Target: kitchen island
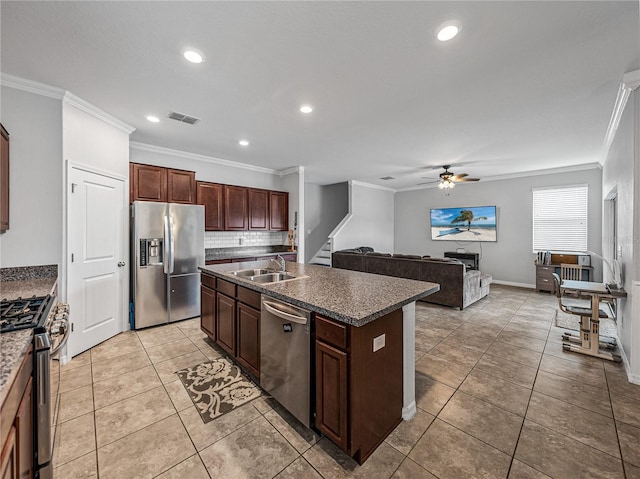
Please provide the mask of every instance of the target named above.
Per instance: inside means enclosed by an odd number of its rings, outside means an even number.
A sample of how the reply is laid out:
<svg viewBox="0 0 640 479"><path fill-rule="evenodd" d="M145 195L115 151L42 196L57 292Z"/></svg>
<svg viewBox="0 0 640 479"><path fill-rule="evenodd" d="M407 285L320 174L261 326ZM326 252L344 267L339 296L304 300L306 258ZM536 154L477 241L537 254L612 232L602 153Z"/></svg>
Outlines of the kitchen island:
<svg viewBox="0 0 640 479"><path fill-rule="evenodd" d="M439 284L324 267L287 262L284 268L296 278L274 283L259 283L231 273L238 270L263 268L278 269L276 262L268 260L244 263L224 264L202 268L202 329L236 358L241 365L246 365L247 360L234 346L248 344L246 339L237 339L243 327L241 315L251 305L259 339L260 293L312 312L312 339L315 343L315 354L311 357L315 365L315 377L311 380L315 395L315 426L361 464L402 419L409 420L416 414L415 391L415 301L438 291ZM226 310L233 319L238 311L238 319L229 327L220 325ZM249 371L259 378L259 361L250 362ZM259 355L259 340L254 340ZM234 331L230 340L227 331Z"/></svg>

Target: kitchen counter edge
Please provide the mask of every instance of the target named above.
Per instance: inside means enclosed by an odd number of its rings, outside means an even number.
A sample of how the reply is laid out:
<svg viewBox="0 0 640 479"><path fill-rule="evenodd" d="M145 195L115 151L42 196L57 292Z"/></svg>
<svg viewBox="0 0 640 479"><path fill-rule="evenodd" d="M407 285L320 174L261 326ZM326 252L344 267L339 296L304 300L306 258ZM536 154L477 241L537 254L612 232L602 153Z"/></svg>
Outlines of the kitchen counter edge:
<svg viewBox="0 0 640 479"><path fill-rule="evenodd" d="M368 277L375 276L377 280L384 281L380 278L385 278L389 281L400 281L424 284L425 289L418 293L407 296L399 300L392 300L385 306L371 313L360 316L342 314L338 312L289 294L285 291L272 289L276 284L279 288L289 282L265 284L256 283L246 279L227 274L231 271L249 268L261 268L273 265L266 261L254 261L252 262L212 265L201 268L202 273L207 274L261 293L322 315L338 321L358 327L362 326L406 305L436 292L440 289L439 284L371 274L345 270L336 270L344 274L348 274L353 277L362 276L363 285L367 282ZM323 266L303 265L304 271L298 271L297 263L286 262L288 272L293 269L292 273L298 276L313 276L314 269L318 267L318 272L330 269ZM304 281L305 277L291 282Z"/></svg>

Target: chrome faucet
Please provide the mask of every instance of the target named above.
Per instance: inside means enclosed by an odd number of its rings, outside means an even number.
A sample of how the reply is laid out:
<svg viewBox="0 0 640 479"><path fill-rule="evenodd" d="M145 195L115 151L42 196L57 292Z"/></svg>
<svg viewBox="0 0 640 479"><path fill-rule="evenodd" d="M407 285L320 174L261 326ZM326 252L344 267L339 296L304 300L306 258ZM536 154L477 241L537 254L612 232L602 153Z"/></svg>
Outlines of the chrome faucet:
<svg viewBox="0 0 640 479"><path fill-rule="evenodd" d="M286 265L285 260L279 253L276 257L275 261L279 264L280 270L284 273L286 269Z"/></svg>

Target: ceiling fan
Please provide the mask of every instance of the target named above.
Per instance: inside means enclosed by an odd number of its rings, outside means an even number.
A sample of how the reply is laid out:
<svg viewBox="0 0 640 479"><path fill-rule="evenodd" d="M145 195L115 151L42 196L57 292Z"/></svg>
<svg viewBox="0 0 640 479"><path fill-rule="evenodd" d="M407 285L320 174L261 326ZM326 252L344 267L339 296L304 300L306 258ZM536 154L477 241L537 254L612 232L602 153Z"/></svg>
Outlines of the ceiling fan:
<svg viewBox="0 0 640 479"><path fill-rule="evenodd" d="M418 183L418 185L431 184L439 181L438 185L437 185L439 189L445 189L448 196L450 189L454 188L457 182L475 182L480 181L480 178L469 178L467 173L455 174L448 169L451 168L451 165L443 165L442 167L445 171L439 174L440 179L426 182ZM429 179L430 178L422 177L425 179Z"/></svg>

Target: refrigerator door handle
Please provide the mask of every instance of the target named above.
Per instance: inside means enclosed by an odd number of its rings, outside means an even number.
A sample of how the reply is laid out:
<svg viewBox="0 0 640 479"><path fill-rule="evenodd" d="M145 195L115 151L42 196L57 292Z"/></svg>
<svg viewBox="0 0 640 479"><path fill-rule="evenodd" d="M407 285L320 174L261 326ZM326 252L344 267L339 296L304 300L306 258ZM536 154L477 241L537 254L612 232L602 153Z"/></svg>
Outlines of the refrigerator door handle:
<svg viewBox="0 0 640 479"><path fill-rule="evenodd" d="M163 269L165 274L170 274L169 268L170 254L170 247L169 245L171 237L169 220L169 216L163 216L164 224L164 229L163 250L164 248L163 255Z"/></svg>
<svg viewBox="0 0 640 479"><path fill-rule="evenodd" d="M172 274L174 272L175 260L174 236L174 229L173 218L170 216L168 216L169 226L169 266L169 274Z"/></svg>

